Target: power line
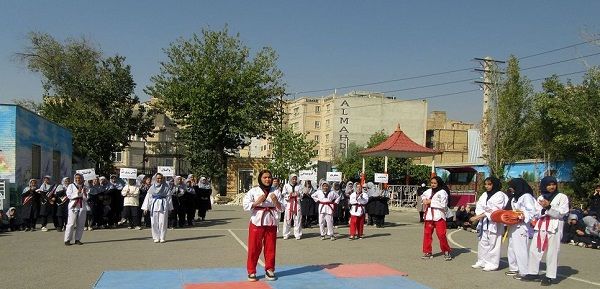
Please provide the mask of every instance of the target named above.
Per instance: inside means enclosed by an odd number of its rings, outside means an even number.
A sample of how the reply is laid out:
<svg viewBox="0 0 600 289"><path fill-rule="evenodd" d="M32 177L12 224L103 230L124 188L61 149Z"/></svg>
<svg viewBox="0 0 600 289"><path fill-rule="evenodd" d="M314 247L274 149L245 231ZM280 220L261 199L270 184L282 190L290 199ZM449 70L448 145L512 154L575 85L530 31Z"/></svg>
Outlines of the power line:
<svg viewBox="0 0 600 289"><path fill-rule="evenodd" d="M473 81L473 78L469 78L467 79L459 80L433 84L420 86L413 87L400 89L395 90L383 91L378 93L387 93L405 91L419 89L445 85L452 84L456 83L469 82Z"/></svg>
<svg viewBox="0 0 600 289"><path fill-rule="evenodd" d="M447 74L459 72L472 70L472 68L462 68L464 69L459 69L427 74L421 75L408 77L389 80L360 84L337 87L323 89L303 91L292 93L293 94L302 94L329 91L337 89L345 89L366 86L395 82L422 78Z"/></svg>
<svg viewBox="0 0 600 289"><path fill-rule="evenodd" d="M585 41L578 43L562 47L538 53L517 58L519 60L525 59L533 57L550 53L566 49L589 43L592 42L600 40L600 38L596 38L591 40Z"/></svg>
<svg viewBox="0 0 600 289"><path fill-rule="evenodd" d="M600 52L596 52L598 53L594 53L582 56L572 58L558 61L540 65L533 66L525 68L519 69L522 71L538 68L552 65L566 62L580 59L597 55L600 55Z"/></svg>
<svg viewBox="0 0 600 289"><path fill-rule="evenodd" d="M553 76L555 76L559 77L571 75L585 73L589 71L587 70L583 70L581 71L580 71L568 73L561 74L557 75L553 75L548 77L544 77L531 80L529 81L534 82L542 80L545 80Z"/></svg>

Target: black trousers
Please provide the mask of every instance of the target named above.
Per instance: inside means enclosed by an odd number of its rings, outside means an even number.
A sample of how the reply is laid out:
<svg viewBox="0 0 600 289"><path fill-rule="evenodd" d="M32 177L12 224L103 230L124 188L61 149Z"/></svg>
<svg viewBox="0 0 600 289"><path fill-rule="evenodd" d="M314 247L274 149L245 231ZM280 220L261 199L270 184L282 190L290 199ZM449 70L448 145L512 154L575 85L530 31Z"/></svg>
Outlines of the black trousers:
<svg viewBox="0 0 600 289"><path fill-rule="evenodd" d="M123 209L123 218L125 218L128 222L130 227L133 226L137 226L141 225L139 223L140 219L138 215L139 210L139 206L124 206Z"/></svg>

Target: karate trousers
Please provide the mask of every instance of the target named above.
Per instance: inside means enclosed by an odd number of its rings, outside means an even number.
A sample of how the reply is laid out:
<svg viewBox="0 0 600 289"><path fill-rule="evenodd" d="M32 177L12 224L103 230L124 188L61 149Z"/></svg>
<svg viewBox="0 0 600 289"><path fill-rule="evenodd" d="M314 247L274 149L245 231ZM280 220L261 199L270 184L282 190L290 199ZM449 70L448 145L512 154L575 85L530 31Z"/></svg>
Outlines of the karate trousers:
<svg viewBox="0 0 600 289"><path fill-rule="evenodd" d="M295 238L297 239L301 238L302 234L302 216L300 211L298 210L297 214L294 216L290 216L291 212L290 212L286 210L283 223L283 235L286 239L290 236L291 232L291 224L293 221L294 227L293 233Z"/></svg>
<svg viewBox="0 0 600 289"><path fill-rule="evenodd" d="M546 277L553 279L556 278L557 272L559 249L560 251L560 240L563 232L559 230L558 232L554 233L550 233L542 232L540 238L541 236L542 245L547 234L548 238L547 249L545 252L540 249L538 249L537 242L539 231L535 231L530 248L528 258L528 274L532 274L536 275L539 274L539 265L544 253L546 253Z"/></svg>
<svg viewBox="0 0 600 289"><path fill-rule="evenodd" d="M248 274L256 274L256 268L259 257L264 246L265 271L271 270L275 271L276 242L277 234L277 226L257 226L251 223L249 224L248 247L247 270Z"/></svg>
<svg viewBox="0 0 600 289"><path fill-rule="evenodd" d="M168 224L168 218L169 214L170 213L166 212L154 211L156 212L152 212L151 219L152 236L153 240L165 240Z"/></svg>
<svg viewBox="0 0 600 289"><path fill-rule="evenodd" d="M334 234L333 215L329 214L320 213L319 216L319 220L320 232L321 236L326 236L324 235L333 236Z"/></svg>
<svg viewBox="0 0 600 289"><path fill-rule="evenodd" d="M68 219L65 232L64 239L65 242L73 240L73 233L75 230L75 239L80 241L82 237L86 219L87 215L87 210L83 209L68 209Z"/></svg>
<svg viewBox="0 0 600 289"><path fill-rule="evenodd" d="M477 262L480 265L490 269L496 270L499 266L501 251L501 239L504 231L503 227L499 226L499 232L494 233L487 230L483 231L478 243Z"/></svg>
<svg viewBox="0 0 600 289"><path fill-rule="evenodd" d="M448 243L446 235L446 221L443 219L441 219L437 221L424 220L424 226L423 249L422 247L423 253L432 253L432 243L433 239L432 236L434 229L438 238L441 251L445 253L452 251Z"/></svg>
<svg viewBox="0 0 600 289"><path fill-rule="evenodd" d="M526 225L521 224L520 226L514 225L509 226L508 229L509 242L507 254L509 266L509 271L518 271L522 275L527 274L528 270L528 263L529 245L530 243L528 229Z"/></svg>

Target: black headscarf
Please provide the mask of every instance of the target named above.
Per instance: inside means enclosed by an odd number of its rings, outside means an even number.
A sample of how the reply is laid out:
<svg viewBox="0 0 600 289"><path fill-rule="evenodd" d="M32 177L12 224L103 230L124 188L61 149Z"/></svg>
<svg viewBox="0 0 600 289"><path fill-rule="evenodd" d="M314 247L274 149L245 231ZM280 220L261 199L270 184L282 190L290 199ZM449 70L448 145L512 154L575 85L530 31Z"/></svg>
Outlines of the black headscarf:
<svg viewBox="0 0 600 289"><path fill-rule="evenodd" d="M441 177L437 176L436 176L431 179L435 179L437 182L437 188L432 188L432 195L436 193L440 190L443 189L448 194L450 194L450 190Z"/></svg>
<svg viewBox="0 0 600 289"><path fill-rule="evenodd" d="M263 191L264 192L268 194L270 191L271 185L267 185L262 183L262 176L266 173L272 174L270 171L265 169L265 170L260 171L258 175L258 180L259 186Z"/></svg>
<svg viewBox="0 0 600 289"><path fill-rule="evenodd" d="M512 195L507 204L505 208L506 209L512 209L512 199L517 200L522 196L525 194L529 194L533 195L533 191L530 185L524 179L520 178L514 178L509 181L508 186L508 187L513 189Z"/></svg>
<svg viewBox="0 0 600 289"><path fill-rule="evenodd" d="M489 200L496 192L501 191L501 182L498 178L491 176L484 180L484 184L486 181L490 181L492 183L492 187L491 191L487 191L487 197L486 202L489 201Z"/></svg>
<svg viewBox="0 0 600 289"><path fill-rule="evenodd" d="M549 201L553 201L552 200L559 192L557 187L556 192L552 193L548 192L546 188L550 183L558 184L557 180L555 177L551 176L545 176L540 182L540 191L542 194L543 198Z"/></svg>

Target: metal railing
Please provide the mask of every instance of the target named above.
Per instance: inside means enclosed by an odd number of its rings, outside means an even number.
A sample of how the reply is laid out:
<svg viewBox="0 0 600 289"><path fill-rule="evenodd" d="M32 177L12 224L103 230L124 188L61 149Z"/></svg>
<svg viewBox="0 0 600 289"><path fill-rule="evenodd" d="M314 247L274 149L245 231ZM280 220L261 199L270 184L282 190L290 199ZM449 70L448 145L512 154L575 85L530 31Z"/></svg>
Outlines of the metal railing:
<svg viewBox="0 0 600 289"><path fill-rule="evenodd" d="M417 191L420 186L416 185L388 185L388 191L390 195L390 205L397 207L416 207L417 201Z"/></svg>

